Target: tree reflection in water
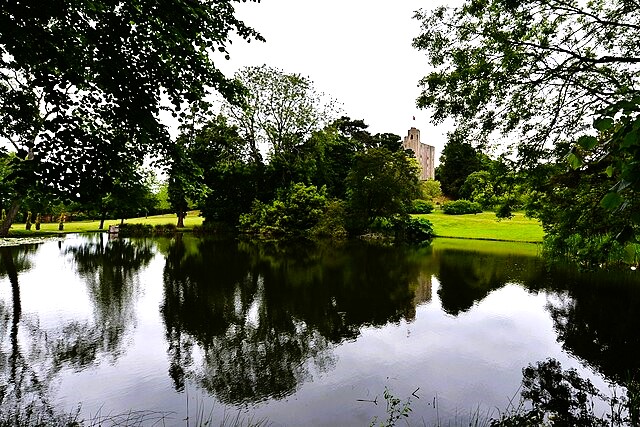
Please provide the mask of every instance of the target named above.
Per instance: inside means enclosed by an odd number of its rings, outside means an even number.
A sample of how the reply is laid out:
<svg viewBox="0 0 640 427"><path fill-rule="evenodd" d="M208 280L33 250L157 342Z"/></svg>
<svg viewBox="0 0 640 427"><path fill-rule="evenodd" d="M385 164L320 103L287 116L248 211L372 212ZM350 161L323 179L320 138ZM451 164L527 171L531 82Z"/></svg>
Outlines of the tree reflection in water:
<svg viewBox="0 0 640 427"><path fill-rule="evenodd" d="M138 270L149 262L154 253L149 245L120 240L112 241L105 244L100 235L77 247L67 247L66 252L74 259L79 274L85 281L94 306L94 318L91 322L70 321L51 329L41 326L37 316L22 314L20 295L19 274L31 269L31 258L37 252L38 246L0 247L0 278L7 275L12 289L12 304L11 308L0 302L0 337L4 343L8 333L10 345L7 353L4 344L0 351L0 373L3 385L0 389L0 413L4 414L2 420L9 421L9 416L16 425L33 422L34 417L39 424L67 422L69 415L59 415L50 402L50 389L54 378L63 368L68 367L78 370L91 366L102 355L107 355L115 359L119 355L123 334L132 325L136 275Z"/></svg>
<svg viewBox="0 0 640 427"><path fill-rule="evenodd" d="M99 234L78 246L68 246L65 253L71 256L76 266L79 277L85 282L94 311L93 321L89 323L72 322L64 326L61 335L65 338L58 341L55 353L59 363L67 363L80 370L93 363L99 354L116 359L122 352L122 343L124 334L135 322L135 305L139 284L137 278L139 270L147 265L154 256L154 248L150 241L142 239L112 239L105 243L103 234Z"/></svg>
<svg viewBox="0 0 640 427"><path fill-rule="evenodd" d="M281 398L290 394L312 377L311 368L323 372L334 365L332 346L346 339L355 339L364 325L380 325L415 316L414 301L420 268L420 256L409 257L404 250L359 244L329 245L219 242L177 238L168 252L164 275L165 301L162 307L171 361L170 374L178 391L184 388L186 375L190 377L225 403L257 402L269 398ZM196 352L203 353L199 361L195 356Z"/></svg>

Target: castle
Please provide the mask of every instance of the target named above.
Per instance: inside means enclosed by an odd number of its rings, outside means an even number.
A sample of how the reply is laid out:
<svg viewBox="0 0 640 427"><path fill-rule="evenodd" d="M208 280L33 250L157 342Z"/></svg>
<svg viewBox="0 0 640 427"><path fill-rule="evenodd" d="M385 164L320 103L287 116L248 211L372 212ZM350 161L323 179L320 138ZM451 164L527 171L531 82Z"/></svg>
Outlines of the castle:
<svg viewBox="0 0 640 427"><path fill-rule="evenodd" d="M420 142L420 132L416 127L411 127L408 132L408 135L404 137L403 148L412 150L421 167L420 180L434 179L434 167L435 147Z"/></svg>

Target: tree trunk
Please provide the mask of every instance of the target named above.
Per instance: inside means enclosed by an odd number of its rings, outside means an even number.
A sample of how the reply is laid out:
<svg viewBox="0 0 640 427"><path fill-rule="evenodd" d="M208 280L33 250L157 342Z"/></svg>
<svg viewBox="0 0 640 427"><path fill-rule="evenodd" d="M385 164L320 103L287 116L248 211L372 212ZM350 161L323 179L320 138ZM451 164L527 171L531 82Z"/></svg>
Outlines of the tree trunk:
<svg viewBox="0 0 640 427"><path fill-rule="evenodd" d="M177 226L179 228L184 228L184 217L186 216L186 212L182 211L178 211L177 214L178 219Z"/></svg>
<svg viewBox="0 0 640 427"><path fill-rule="evenodd" d="M8 234L10 228L14 221L19 209L20 205L20 201L14 201L6 214L6 218L5 219L0 226L0 237L6 237Z"/></svg>
<svg viewBox="0 0 640 427"><path fill-rule="evenodd" d="M106 216L106 212L102 210L101 215L99 229L103 229L104 225L104 223Z"/></svg>

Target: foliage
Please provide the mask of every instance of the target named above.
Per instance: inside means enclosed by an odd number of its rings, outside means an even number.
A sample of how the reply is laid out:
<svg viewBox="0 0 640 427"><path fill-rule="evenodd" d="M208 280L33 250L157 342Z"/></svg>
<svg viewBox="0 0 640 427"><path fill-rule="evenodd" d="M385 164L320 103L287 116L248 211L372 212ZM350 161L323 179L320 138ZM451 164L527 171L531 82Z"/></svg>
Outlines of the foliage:
<svg viewBox="0 0 640 427"><path fill-rule="evenodd" d="M202 214L208 222L225 222L235 226L242 214L248 212L251 208L253 200L257 199L260 195L258 188L263 172L262 168L253 164L246 164L242 162L233 162L220 165L206 172L206 181L211 191L207 197L202 208Z"/></svg>
<svg viewBox="0 0 640 427"><path fill-rule="evenodd" d="M191 126L185 134L186 144L186 154L189 162L193 164L201 174L201 178L193 175L193 185L200 181L201 185L195 188L204 188L204 198L198 197L201 206L202 214L208 222L224 222L236 226L241 213L248 212L254 199L261 199L261 191L264 179L264 169L261 163L246 162L247 153L245 143L239 135L236 127L229 124L223 116L219 115L214 118Z"/></svg>
<svg viewBox="0 0 640 427"><path fill-rule="evenodd" d="M434 208L434 206L432 202L420 199L417 199L412 202L412 208L410 213L417 214L428 214L432 212Z"/></svg>
<svg viewBox="0 0 640 427"><path fill-rule="evenodd" d="M421 243L430 242L435 236L432 223L428 220L424 218L412 217L407 218L398 218L393 221L395 236L396 240L408 243Z"/></svg>
<svg viewBox="0 0 640 427"><path fill-rule="evenodd" d="M160 184L158 188L153 192L156 203L153 210L157 213L163 213L161 214L167 213L171 211L171 207L168 200L168 183L164 183Z"/></svg>
<svg viewBox="0 0 640 427"><path fill-rule="evenodd" d="M442 209L445 214L451 215L455 215L474 214L482 212L482 208L480 204L476 202L472 202L464 199L460 199L455 201L447 202L442 205Z"/></svg>
<svg viewBox="0 0 640 427"><path fill-rule="evenodd" d="M393 393L389 388L385 386L383 396L386 403L386 411L387 419L379 421L378 417L374 417L371 421L369 427L394 427L400 419L408 418L411 412L411 396L404 401L397 397Z"/></svg>
<svg viewBox="0 0 640 427"><path fill-rule="evenodd" d="M297 183L281 191L277 198L268 204L255 200L251 212L240 217L240 230L244 232L269 236L309 236L311 232L320 222L327 208L326 189L313 186L307 186L301 183Z"/></svg>
<svg viewBox="0 0 640 427"><path fill-rule="evenodd" d="M170 162L169 176L167 190L168 202L177 216L177 227L184 227L184 218L188 210L193 207L192 202L196 203L205 198L208 189L203 182L203 171L192 159L188 152L189 147L188 136L183 133L178 139L172 150Z"/></svg>
<svg viewBox="0 0 640 427"><path fill-rule="evenodd" d="M311 236L326 237L334 239L342 239L347 237L347 232L345 227L346 213L345 202L338 199L328 199L325 206L325 210L318 222L311 230Z"/></svg>
<svg viewBox="0 0 640 427"><path fill-rule="evenodd" d="M353 221L352 227L356 229L365 229L372 219L377 217L390 218L397 216L406 216L411 209L412 202L419 194L420 189L418 177L419 167L416 162L402 151L392 152L385 148L372 148L364 152L356 154L354 165L347 178L348 209Z"/></svg>
<svg viewBox="0 0 640 427"><path fill-rule="evenodd" d="M548 359L523 369L521 400L520 404L509 412L503 414L497 419L492 419L490 425L497 427L503 427L529 425L549 426L553 425L580 426L613 426L636 425L638 408L634 406L638 404L624 397L606 396L602 393L587 379L581 378L575 369L569 369L563 370L559 362L554 359ZM611 412L603 416L596 415L594 408L594 399L605 401L611 406Z"/></svg>
<svg viewBox="0 0 640 427"><path fill-rule="evenodd" d="M420 185L422 193L422 197L427 200L432 200L441 196L442 196L442 192L441 185L440 181L430 179L425 181L421 181Z"/></svg>
<svg viewBox="0 0 640 427"><path fill-rule="evenodd" d="M234 16L233 1L227 0L213 2L197 0L186 3L165 4L144 0L123 2L58 0L37 5L37 14L30 2L5 3L0 11L0 143L11 145L16 154L13 173L25 184L36 182L49 192L72 197L95 193L97 185L112 161L122 158L134 163L150 153L162 155L169 141L165 125L160 122L160 111L166 109L181 117L183 108L203 99L211 87L231 100L242 90L239 84L224 77L210 55L228 55L226 45L234 33L247 40L262 38ZM11 200L13 204L20 203L27 186L20 184ZM11 208L9 218L13 220L16 211Z"/></svg>
<svg viewBox="0 0 640 427"><path fill-rule="evenodd" d="M468 176L472 173L481 170L483 157L471 144L459 138L450 138L443 150L440 159L440 164L437 169L437 177L441 184L443 192L450 197L457 198L460 196L460 190Z"/></svg>
<svg viewBox="0 0 640 427"><path fill-rule="evenodd" d="M119 225L118 235L121 237L132 237L130 236L139 237L148 236L152 234L154 227L149 224L142 224L138 223L132 224L128 223L124 223Z"/></svg>
<svg viewBox="0 0 640 427"><path fill-rule="evenodd" d="M483 209L490 209L496 204L497 200L490 171L483 170L474 172L467 176L460 190L460 195L464 198L471 201L479 203Z"/></svg>
<svg viewBox="0 0 640 427"><path fill-rule="evenodd" d="M571 257L589 265L596 265L603 261L599 248L622 253L614 247L613 239L628 253L638 239L640 220L637 192L640 187L640 117L639 75L640 47L635 41L640 23L640 9L637 4L623 0L585 2L546 0L519 3L506 0L467 0L458 8L441 7L430 13L422 11L415 15L423 24L421 33L414 41L414 47L427 51L434 70L422 80L423 90L418 102L423 107L433 108L434 120L440 121L448 117L456 120L456 136L482 144L500 137L517 152L521 165L527 166L531 192L522 196L528 211L539 215L548 234L547 247L557 254L565 254L578 241L585 245L582 251L570 251ZM509 195L502 203L501 214L508 216L513 205L518 205L518 195ZM565 171L567 163L573 170Z"/></svg>
<svg viewBox="0 0 640 427"><path fill-rule="evenodd" d="M632 98L638 94L638 64L640 60L640 46L636 41L640 18L640 9L636 4L622 0L583 2L576 1L538 0L527 2L515 2L508 0L466 0L460 7L439 7L431 11L419 11L415 17L422 23L421 34L414 39L414 48L426 51L433 70L421 80L423 91L418 100L419 106L431 109L435 122L454 117L458 131L475 141L483 143L494 131L516 139L521 160L531 162L551 154L544 144L558 142L581 131L589 117L611 104Z"/></svg>
<svg viewBox="0 0 640 427"><path fill-rule="evenodd" d="M322 128L331 118L334 109L332 101L325 103L322 94L316 92L310 79L298 74L290 74L278 69L264 65L257 67L245 67L235 74L235 80L247 89L242 103L238 104L226 102L223 109L224 113L237 128L249 147L249 153L255 164L262 161L260 146L266 145L272 158L294 151L314 130Z"/></svg>

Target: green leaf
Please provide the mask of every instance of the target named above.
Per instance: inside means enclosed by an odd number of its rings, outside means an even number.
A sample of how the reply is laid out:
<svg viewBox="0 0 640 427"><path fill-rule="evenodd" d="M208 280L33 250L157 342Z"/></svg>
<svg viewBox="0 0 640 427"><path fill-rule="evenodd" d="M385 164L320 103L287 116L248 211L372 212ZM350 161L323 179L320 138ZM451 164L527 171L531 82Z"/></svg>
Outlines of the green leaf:
<svg viewBox="0 0 640 427"><path fill-rule="evenodd" d="M613 118L607 117L603 117L605 118L599 118L594 121L594 123L593 127L599 131L601 132L605 131L609 129L613 126L614 122Z"/></svg>
<svg viewBox="0 0 640 427"><path fill-rule="evenodd" d="M609 178L611 178L613 175L614 171L614 167L611 165L609 165L606 169L605 173L606 173Z"/></svg>
<svg viewBox="0 0 640 427"><path fill-rule="evenodd" d="M614 210L622 204L623 200L622 196L615 192L608 192L603 198L600 203L602 207L608 210Z"/></svg>
<svg viewBox="0 0 640 427"><path fill-rule="evenodd" d="M579 156L574 153L569 153L566 157L566 159L572 169L576 169L580 168L583 164L582 160Z"/></svg>
<svg viewBox="0 0 640 427"><path fill-rule="evenodd" d="M638 131L636 130L632 130L624 136L623 140L621 144L621 148L628 148L634 145L638 144L639 140L638 135Z"/></svg>
<svg viewBox="0 0 640 427"><path fill-rule="evenodd" d="M577 142L579 146L583 148L585 150L591 150L597 145L598 141L596 137L587 135L584 135L579 138Z"/></svg>

